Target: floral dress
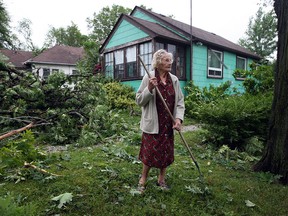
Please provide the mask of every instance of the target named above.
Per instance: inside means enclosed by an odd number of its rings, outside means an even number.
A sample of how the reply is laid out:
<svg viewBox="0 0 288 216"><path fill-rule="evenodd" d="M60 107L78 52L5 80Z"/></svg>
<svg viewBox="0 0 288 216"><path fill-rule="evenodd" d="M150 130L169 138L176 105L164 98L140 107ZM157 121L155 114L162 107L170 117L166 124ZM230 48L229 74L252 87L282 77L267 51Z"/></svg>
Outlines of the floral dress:
<svg viewBox="0 0 288 216"><path fill-rule="evenodd" d="M173 123L171 118L160 98L157 93L156 99L156 103L158 116L159 126L159 134L150 134L143 132L142 137L142 142L140 151L139 155L139 159L146 165L150 167L165 168L174 162L174 132L172 127ZM175 93L171 78L169 75L167 78L166 85L162 83L159 75L156 70L156 75L158 82L158 88L162 95L171 113L173 113L174 106L175 102Z"/></svg>

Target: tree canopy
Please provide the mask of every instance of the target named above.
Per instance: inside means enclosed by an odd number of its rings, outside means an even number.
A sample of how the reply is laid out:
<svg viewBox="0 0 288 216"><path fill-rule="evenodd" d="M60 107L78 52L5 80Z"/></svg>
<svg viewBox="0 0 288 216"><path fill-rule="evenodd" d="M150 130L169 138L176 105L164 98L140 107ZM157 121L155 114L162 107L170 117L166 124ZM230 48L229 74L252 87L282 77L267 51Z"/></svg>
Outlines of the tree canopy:
<svg viewBox="0 0 288 216"><path fill-rule="evenodd" d="M67 28L62 28L64 27L59 28L51 27L46 36L45 45L46 47L50 47L55 45L57 44L61 44L69 46L79 47L83 46L84 42L88 40L87 36L82 34L78 27L75 23L72 22L70 26L67 26Z"/></svg>
<svg viewBox="0 0 288 216"><path fill-rule="evenodd" d="M6 9L3 4L2 0L0 0L0 48L7 48L12 47L12 42L9 35L10 35L11 31L10 30L10 18L6 10Z"/></svg>
<svg viewBox="0 0 288 216"><path fill-rule="evenodd" d="M125 14L129 14L132 10L129 8L125 8L125 7L113 4L111 8L107 6L107 7L102 8L102 9L98 14L96 13L93 14L93 18L87 18L88 25L91 30L92 28L91 38L99 42L106 38L109 34L114 26L116 22L122 13Z"/></svg>
<svg viewBox="0 0 288 216"><path fill-rule="evenodd" d="M239 39L238 43L242 46L259 55L265 58L272 58L272 54L274 54L276 50L277 44L277 32L276 27L277 19L273 10L266 12L265 13L264 6L260 6L255 16L255 17L250 18L248 28L245 33L246 37L245 36Z"/></svg>

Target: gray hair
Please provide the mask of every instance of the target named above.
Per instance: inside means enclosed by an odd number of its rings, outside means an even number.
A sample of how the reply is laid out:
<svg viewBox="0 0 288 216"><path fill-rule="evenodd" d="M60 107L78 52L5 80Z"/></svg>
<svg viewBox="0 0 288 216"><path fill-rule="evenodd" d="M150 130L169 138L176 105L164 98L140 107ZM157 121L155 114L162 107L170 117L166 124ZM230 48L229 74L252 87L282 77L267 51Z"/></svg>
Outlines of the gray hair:
<svg viewBox="0 0 288 216"><path fill-rule="evenodd" d="M163 49L160 49L153 54L152 63L152 69L156 69L159 64L161 64L162 59L164 55L168 54L171 59L171 60L173 64L173 54Z"/></svg>

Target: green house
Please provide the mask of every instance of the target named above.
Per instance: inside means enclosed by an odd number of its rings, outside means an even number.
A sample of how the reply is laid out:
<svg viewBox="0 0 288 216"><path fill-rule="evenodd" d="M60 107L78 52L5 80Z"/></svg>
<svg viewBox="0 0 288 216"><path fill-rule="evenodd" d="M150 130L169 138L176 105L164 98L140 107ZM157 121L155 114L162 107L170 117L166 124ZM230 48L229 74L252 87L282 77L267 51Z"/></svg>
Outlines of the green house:
<svg viewBox="0 0 288 216"><path fill-rule="evenodd" d="M233 73L236 68L249 70L249 64L253 61L259 61L261 57L242 47L220 36L178 21L160 14L136 6L129 15L122 14L109 35L100 48L100 53L103 58L103 69L106 76L109 76L133 87L137 91L145 71L139 60L139 55L148 69L151 70L151 62L153 53L157 50L161 48L173 53L174 57L173 69L172 73L178 76L182 89L191 79L196 86L203 87L211 85L218 85L229 80L232 84L232 87L241 88L242 77L234 78Z"/></svg>

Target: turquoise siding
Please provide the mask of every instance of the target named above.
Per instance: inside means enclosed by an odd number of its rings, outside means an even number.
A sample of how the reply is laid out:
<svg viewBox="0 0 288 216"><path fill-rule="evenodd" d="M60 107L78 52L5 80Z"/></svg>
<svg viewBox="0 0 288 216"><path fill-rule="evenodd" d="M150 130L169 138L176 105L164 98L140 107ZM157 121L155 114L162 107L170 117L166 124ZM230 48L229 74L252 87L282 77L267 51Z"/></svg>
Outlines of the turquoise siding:
<svg viewBox="0 0 288 216"><path fill-rule="evenodd" d="M152 22L157 23L157 21L151 17L146 15L146 14L143 13L139 11L136 11L133 15L134 17L142 19L148 21Z"/></svg>
<svg viewBox="0 0 288 216"><path fill-rule="evenodd" d="M120 24L119 26L110 40L106 47L106 49L109 48L124 44L130 42L143 38L147 37L148 35L144 32L139 29L140 28L135 28L135 26L125 20L123 20Z"/></svg>
<svg viewBox="0 0 288 216"><path fill-rule="evenodd" d="M135 91L135 93L138 89L140 85L142 80L135 80L131 81L124 81L120 82L122 83L129 86L133 87L133 88Z"/></svg>
<svg viewBox="0 0 288 216"><path fill-rule="evenodd" d="M237 80L233 77L233 73L236 67L236 54L229 52L223 51L223 58L224 62L227 67L223 67L223 78L207 78L207 61L208 51L205 45L200 46L196 45L193 45L193 57L192 68L193 72L191 78L191 66L190 47L187 47L186 52L186 81L180 81L180 84L184 94L185 94L184 88L189 81L193 79L193 83L201 88L205 87L209 87L211 85L219 86L221 84L227 81L231 81L233 87L237 88L238 90L243 91L242 82L241 80ZM139 29L127 21L123 19L115 31L107 44L106 49L115 47L120 45L127 44L140 39L149 37L149 35ZM152 22L157 23L159 22L146 14L136 10L132 16L143 19ZM131 81L122 81L122 83L133 87L136 92L139 87L142 80L133 80ZM168 29L174 32L183 37L185 37L172 29ZM248 65L254 60L248 59Z"/></svg>
<svg viewBox="0 0 288 216"><path fill-rule="evenodd" d="M125 84L126 85L130 86L134 88L135 92L137 91L140 85L142 80L135 80L133 81L122 81L121 83ZM186 84L186 82L184 81L180 81L180 85L183 92L184 94L184 87Z"/></svg>
<svg viewBox="0 0 288 216"><path fill-rule="evenodd" d="M200 88L207 87L212 84L218 86L223 83L227 81L231 81L232 83L231 87L236 87L239 91L243 91L242 82L241 80L237 80L233 77L233 73L236 67L236 55L232 53L228 52L224 52L224 63L226 67L223 66L223 77L222 79L212 78L208 78L207 75L207 68L208 70L207 61L207 53L208 51L206 46L195 46L197 45L193 46L193 80L194 84L200 87ZM250 59L248 59L248 63L250 63L253 61Z"/></svg>

